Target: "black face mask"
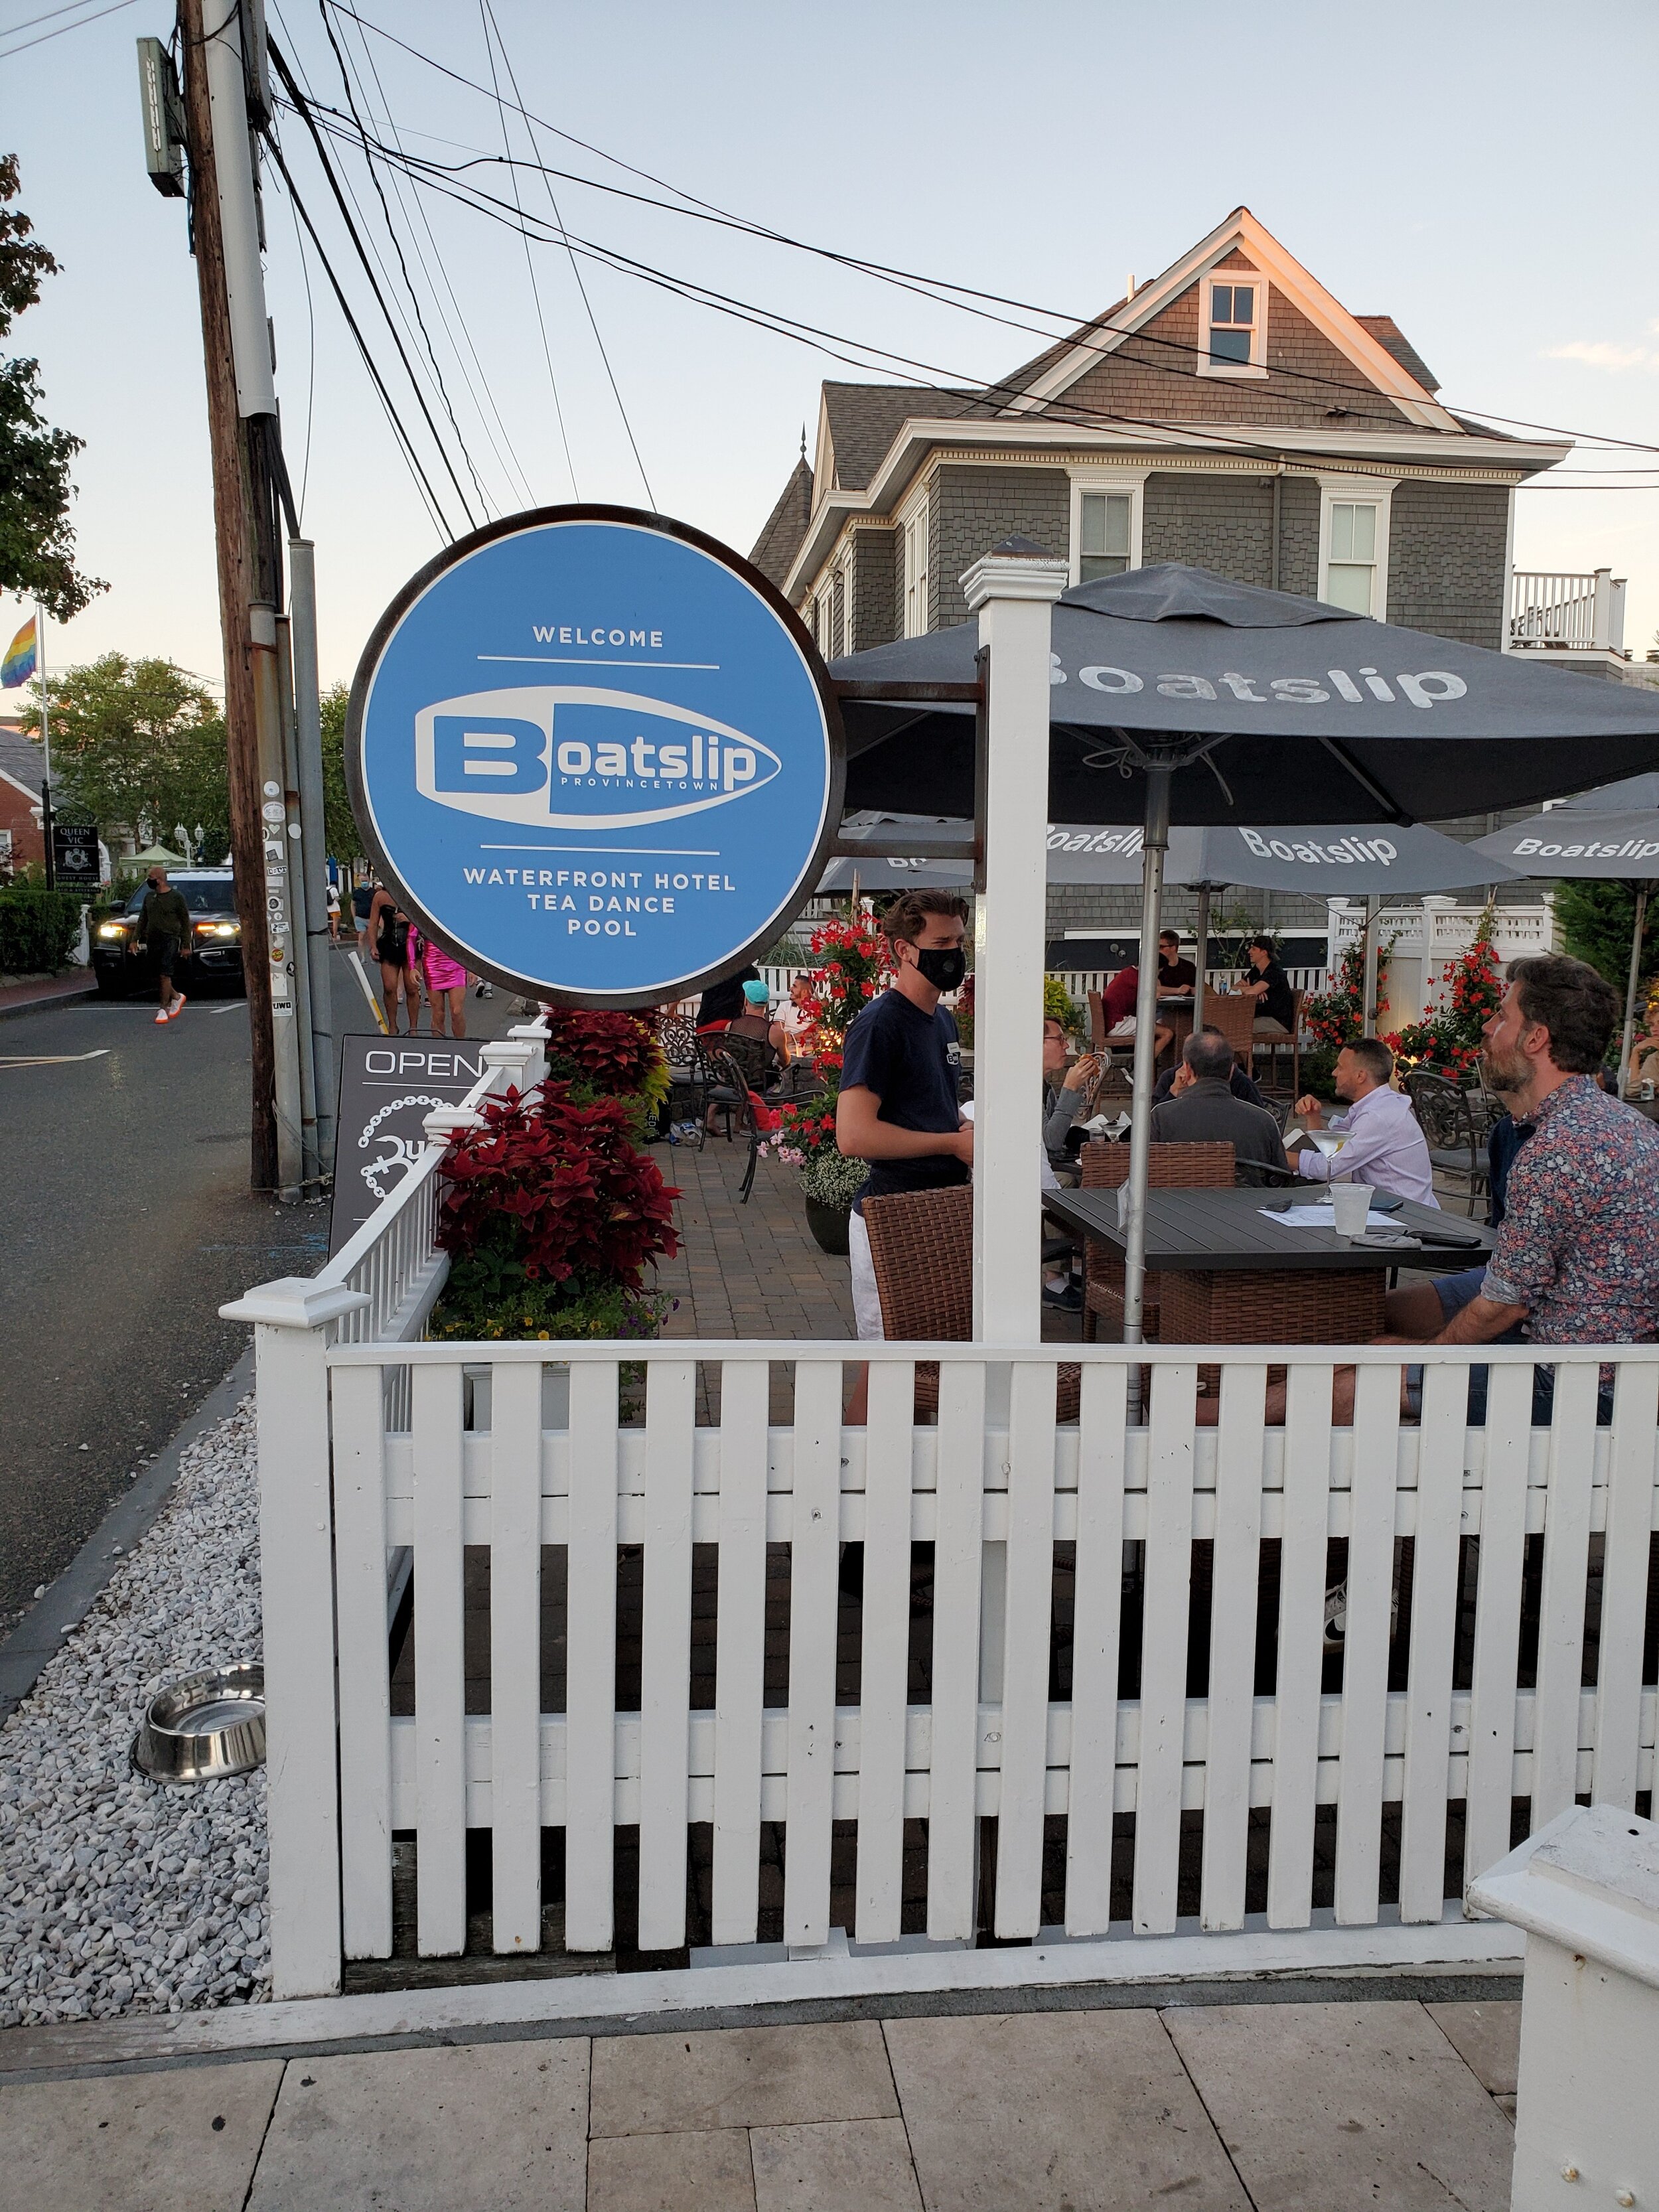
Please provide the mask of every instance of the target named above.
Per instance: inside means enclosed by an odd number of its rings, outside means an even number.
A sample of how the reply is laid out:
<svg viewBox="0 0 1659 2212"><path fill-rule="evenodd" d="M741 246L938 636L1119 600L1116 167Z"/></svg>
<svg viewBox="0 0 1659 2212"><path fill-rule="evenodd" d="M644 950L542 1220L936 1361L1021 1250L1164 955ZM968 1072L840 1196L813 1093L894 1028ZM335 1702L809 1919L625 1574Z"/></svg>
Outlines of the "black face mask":
<svg viewBox="0 0 1659 2212"><path fill-rule="evenodd" d="M941 992L948 992L961 987L967 972L965 956L960 947L919 949L916 957L916 965L922 978Z"/></svg>

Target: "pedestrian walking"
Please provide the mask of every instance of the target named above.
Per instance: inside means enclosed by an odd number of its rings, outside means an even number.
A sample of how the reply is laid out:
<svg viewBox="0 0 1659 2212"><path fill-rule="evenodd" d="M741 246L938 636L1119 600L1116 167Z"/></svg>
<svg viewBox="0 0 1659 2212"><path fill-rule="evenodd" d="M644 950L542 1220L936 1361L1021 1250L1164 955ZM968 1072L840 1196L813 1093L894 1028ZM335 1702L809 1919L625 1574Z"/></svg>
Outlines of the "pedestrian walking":
<svg viewBox="0 0 1659 2212"><path fill-rule="evenodd" d="M465 968L423 936L417 938L419 963L424 979L431 1015L431 1033L435 1036L446 1034L445 1017L447 1012L448 1033L459 1040L465 1036L465 992L468 976Z"/></svg>
<svg viewBox="0 0 1659 2212"><path fill-rule="evenodd" d="M387 1032L398 1034L398 1007L401 998L405 1008L407 1034L414 1035L418 1028L422 982L416 953L416 933L410 918L401 909L384 886L375 885L367 923L367 933L380 969Z"/></svg>
<svg viewBox="0 0 1659 2212"><path fill-rule="evenodd" d="M331 944L337 947L340 941L341 899L337 885L332 878L328 878L325 886L325 898L327 919Z"/></svg>
<svg viewBox="0 0 1659 2212"><path fill-rule="evenodd" d="M175 969L190 957L191 925L189 909L183 895L168 883L165 868L158 865L151 867L136 931L138 942L146 946L159 983L159 1007L154 1020L158 1026L178 1018L186 1003L185 996L174 984Z"/></svg>

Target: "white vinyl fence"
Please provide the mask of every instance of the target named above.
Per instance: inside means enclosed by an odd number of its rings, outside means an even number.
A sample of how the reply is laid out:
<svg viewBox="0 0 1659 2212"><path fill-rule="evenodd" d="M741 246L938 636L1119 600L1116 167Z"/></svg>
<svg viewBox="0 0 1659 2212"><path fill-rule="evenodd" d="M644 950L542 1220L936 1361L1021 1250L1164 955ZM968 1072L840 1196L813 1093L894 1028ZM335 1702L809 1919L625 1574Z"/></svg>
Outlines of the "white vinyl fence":
<svg viewBox="0 0 1659 2212"><path fill-rule="evenodd" d="M1036 1936L1376 1928L1381 1958L1428 1957L1426 1929L1461 1920L1461 1885L1582 1794L1627 1808L1652 1787L1656 1729L1650 1542L1658 1510L1659 1352L1617 1349L1612 1424L1598 1425L1596 1353L1559 1364L1551 1425L1534 1428L1531 1355L1427 1346L1420 1425L1401 1416L1399 1352L1361 1349L1352 1426L1332 1426L1329 1350L1081 1346L1081 1418L1057 1426L1054 1357L969 1346L872 1347L868 1428L842 1427L845 1344L689 1343L578 1346L388 1344L331 1341L342 1290L290 1307L261 1291L259 1421L269 1692L273 1956L279 1996L337 1989L342 1961L392 1951L393 1836L415 1838L419 1952L457 1954L467 1937L467 1832L489 1830L495 1949L533 1952L543 1942L543 1831L562 1830L565 1948L603 1954L618 1939L617 1831L637 1831L636 1943L648 1952L771 1939L808 1955L832 1941L832 1881L857 1946ZM386 1615L387 1559L405 1546L414 1553L412 1711L393 1715ZM465 1652L467 1550L488 1558L488 1662ZM917 1352L942 1364L937 1426L913 1416ZM1325 1589L1346 1571L1346 1648L1324 1651ZM544 1700L544 1624L561 1616L562 1695ZM862 1602L848 1649L843 1553L862 1545ZM687 1884L703 1823L713 1834L707 1920ZM763 1915L763 1830L782 1866L781 1914ZM714 1660L713 1686L694 1669L694 1580ZM1485 1425L1467 1425L1469 1370L1492 1370ZM1152 1376L1145 1424L1129 1417L1132 1364ZM1263 1419L1270 1384L1288 1375L1282 1424ZM787 1562L787 1622L767 1609Z"/></svg>

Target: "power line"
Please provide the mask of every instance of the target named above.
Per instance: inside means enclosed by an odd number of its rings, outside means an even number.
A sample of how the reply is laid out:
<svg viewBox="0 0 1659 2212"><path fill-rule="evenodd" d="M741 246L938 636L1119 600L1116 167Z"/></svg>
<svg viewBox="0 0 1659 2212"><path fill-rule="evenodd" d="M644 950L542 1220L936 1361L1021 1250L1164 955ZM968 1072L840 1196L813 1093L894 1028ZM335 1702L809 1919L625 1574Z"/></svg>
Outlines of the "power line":
<svg viewBox="0 0 1659 2212"><path fill-rule="evenodd" d="M518 198L516 168L513 169L514 204L520 219L518 226L523 243L526 269L547 370L559 434L572 486L573 497L580 501L580 496L550 351L550 346L527 232L523 228L523 208ZM480 0L481 21L494 90L493 94L502 132L503 146L510 160L511 152L505 108L495 78L494 53L489 37L489 21Z"/></svg>
<svg viewBox="0 0 1659 2212"><path fill-rule="evenodd" d="M349 237L391 335L419 408L470 526L477 527L459 479L426 401L370 262L319 131L279 47L267 38L269 56L290 97L299 107Z"/></svg>
<svg viewBox="0 0 1659 2212"><path fill-rule="evenodd" d="M1056 344L1066 343L1066 334L1100 327L1103 318L1079 316L945 279L927 276L817 245L734 214L520 107L525 120L689 204L677 208L569 171L550 173L589 188L684 216L696 210L719 224L829 260L865 274L913 289L944 306L976 300L1046 318L1067 326L1057 333L1027 325L1012 325ZM1508 416L1494 410L1465 404L1462 410L1498 423L1568 439L1576 445L1600 445L1613 448L1659 452L1658 445ZM454 82L489 99L489 90L362 15L344 0L329 0L339 12ZM1379 396L1374 386L1347 384L1281 366L1273 374L1374 399ZM1207 349L1140 331L1132 334L1137 340L1176 352L1207 357ZM478 159L489 162L497 158L480 152ZM1395 422L1393 414L1376 418ZM985 319L1006 323L1003 316Z"/></svg>
<svg viewBox="0 0 1659 2212"><path fill-rule="evenodd" d="M425 209L425 204L411 177L394 164L390 170L403 204L405 191L423 230L455 319L452 321L433 286L434 305L496 460L508 478L508 491L512 496L511 476L516 475L527 505L535 505L535 495L521 465L481 361ZM380 98L388 129L401 155L403 149L398 126L369 45L359 22L356 27L357 41ZM470 372L454 337L457 323L473 365ZM431 284L427 259L416 240L416 253ZM477 398L481 390L489 413Z"/></svg>
<svg viewBox="0 0 1659 2212"><path fill-rule="evenodd" d="M267 131L266 143L294 206L310 238L413 477L433 519L446 540L453 540L455 534L447 519L410 438L399 416L313 222L295 187L276 137Z"/></svg>
<svg viewBox="0 0 1659 2212"><path fill-rule="evenodd" d="M82 16L76 21L61 26L0 53L0 59L5 59L73 31L134 3L134 0L113 0L113 3L99 9L94 14ZM34 21L46 21L48 17L42 15L31 20ZM12 27L14 31L28 26L19 25ZM0 39L12 33L0 32ZM64 12L61 9L50 12L56 13Z"/></svg>
<svg viewBox="0 0 1659 2212"><path fill-rule="evenodd" d="M368 151L368 134L363 130L344 57L337 42L323 0L319 0L319 13L338 70L348 104L363 139L365 165L380 204L383 221L394 252L437 391L449 420L483 512L488 517L489 502L458 421L410 272L373 156Z"/></svg>
<svg viewBox="0 0 1659 2212"><path fill-rule="evenodd" d="M657 504L631 424L580 270L574 252L570 253L570 264L641 478L651 511L658 512ZM532 151L539 161L539 148L535 138L535 125L523 105L513 67L489 0L480 0L500 49L520 115L525 120ZM543 182L561 233L565 231L550 179L544 171Z"/></svg>

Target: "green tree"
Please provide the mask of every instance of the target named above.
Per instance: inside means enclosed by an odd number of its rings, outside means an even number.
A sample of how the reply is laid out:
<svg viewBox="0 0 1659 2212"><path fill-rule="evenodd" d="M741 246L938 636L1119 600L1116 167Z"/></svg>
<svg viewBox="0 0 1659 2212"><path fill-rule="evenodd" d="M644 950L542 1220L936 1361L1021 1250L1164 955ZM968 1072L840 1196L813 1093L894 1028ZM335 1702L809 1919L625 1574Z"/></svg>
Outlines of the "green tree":
<svg viewBox="0 0 1659 2212"><path fill-rule="evenodd" d="M323 694L320 700L325 844L329 855L344 863L362 856L364 845L351 808L344 763L344 745L349 686L338 683Z"/></svg>
<svg viewBox="0 0 1659 2212"><path fill-rule="evenodd" d="M154 658L132 661L115 652L52 678L50 690L54 768L62 775L65 798L90 813L107 836L118 830L170 842L174 824L203 825L204 857L216 860L228 850L229 833L225 730L215 701L199 681L169 661ZM21 717L26 728L39 731L39 707L26 706Z"/></svg>
<svg viewBox="0 0 1659 2212"><path fill-rule="evenodd" d="M84 441L47 423L40 409L44 395L36 360L22 357L0 360L0 586L27 599L38 599L58 621L68 621L106 586L78 572L69 512L73 492L69 465ZM9 206L20 188L16 156L0 155L0 339L4 339L17 315L39 301L40 282L60 268L52 253L34 239L29 217Z"/></svg>
<svg viewBox="0 0 1659 2212"><path fill-rule="evenodd" d="M1564 951L1593 965L1620 994L1621 1003L1627 983L1635 911L1635 884L1626 881L1577 879L1557 883L1554 894L1555 913L1560 927ZM1659 966L1659 901L1650 898L1644 932L1642 974L1650 976Z"/></svg>

